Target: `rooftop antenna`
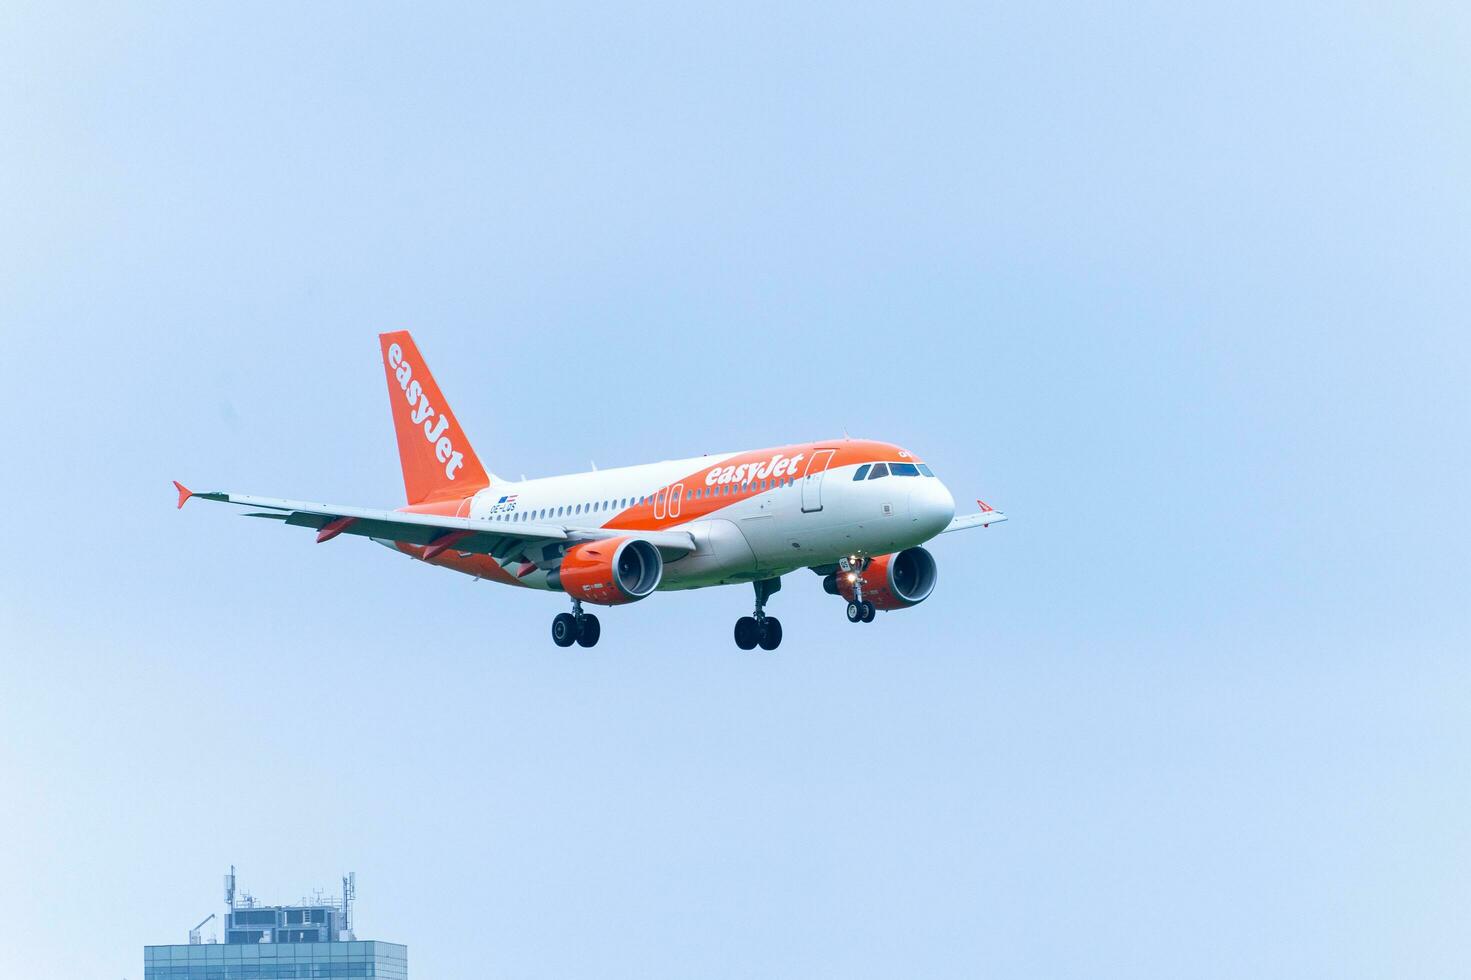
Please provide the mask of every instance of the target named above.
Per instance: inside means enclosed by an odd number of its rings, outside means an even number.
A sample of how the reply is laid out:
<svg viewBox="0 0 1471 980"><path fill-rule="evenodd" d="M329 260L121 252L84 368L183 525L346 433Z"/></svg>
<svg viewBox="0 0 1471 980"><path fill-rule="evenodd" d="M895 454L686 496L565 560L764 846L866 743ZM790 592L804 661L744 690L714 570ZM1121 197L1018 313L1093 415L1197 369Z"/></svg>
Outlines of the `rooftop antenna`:
<svg viewBox="0 0 1471 980"><path fill-rule="evenodd" d="M351 904L356 897L355 876L355 870L342 879L343 885L344 928L347 933L347 938L351 941L356 939L352 927Z"/></svg>
<svg viewBox="0 0 1471 980"><path fill-rule="evenodd" d="M235 870L235 866L232 865L228 874L224 876L224 883L225 901L228 907L233 911L235 907L236 879Z"/></svg>

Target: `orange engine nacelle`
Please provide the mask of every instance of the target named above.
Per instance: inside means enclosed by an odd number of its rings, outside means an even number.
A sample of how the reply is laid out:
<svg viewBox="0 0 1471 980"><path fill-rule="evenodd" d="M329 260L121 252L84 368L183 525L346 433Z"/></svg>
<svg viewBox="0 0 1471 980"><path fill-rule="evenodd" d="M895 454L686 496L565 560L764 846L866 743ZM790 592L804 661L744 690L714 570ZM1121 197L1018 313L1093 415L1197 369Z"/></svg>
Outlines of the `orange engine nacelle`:
<svg viewBox="0 0 1471 980"><path fill-rule="evenodd" d="M910 607L924 601L933 591L937 578L937 565L931 554L923 547L914 547L901 552L872 559L862 575L864 580L862 596L878 610L892 610ZM849 579L850 574L840 571L835 574L835 592L851 602L855 597L855 583Z"/></svg>
<svg viewBox="0 0 1471 980"><path fill-rule="evenodd" d="M549 576L549 587L563 590L574 598L599 605L615 605L636 601L649 595L656 589L662 577L663 561L658 549L645 540L627 537L620 537L578 544L566 552L559 569Z"/></svg>

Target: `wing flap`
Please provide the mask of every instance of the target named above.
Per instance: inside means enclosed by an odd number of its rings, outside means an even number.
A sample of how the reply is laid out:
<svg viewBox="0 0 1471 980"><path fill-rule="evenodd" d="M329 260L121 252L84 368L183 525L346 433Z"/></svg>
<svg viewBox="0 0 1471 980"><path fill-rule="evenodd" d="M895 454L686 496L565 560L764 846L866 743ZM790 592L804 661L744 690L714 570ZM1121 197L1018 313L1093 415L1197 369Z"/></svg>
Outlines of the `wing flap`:
<svg viewBox="0 0 1471 980"><path fill-rule="evenodd" d="M342 528L339 533L390 539L412 544L427 545L444 533L444 529L438 527L356 517L353 521ZM348 515L327 514L293 511L283 516L287 526L301 526L320 531L328 525Z"/></svg>

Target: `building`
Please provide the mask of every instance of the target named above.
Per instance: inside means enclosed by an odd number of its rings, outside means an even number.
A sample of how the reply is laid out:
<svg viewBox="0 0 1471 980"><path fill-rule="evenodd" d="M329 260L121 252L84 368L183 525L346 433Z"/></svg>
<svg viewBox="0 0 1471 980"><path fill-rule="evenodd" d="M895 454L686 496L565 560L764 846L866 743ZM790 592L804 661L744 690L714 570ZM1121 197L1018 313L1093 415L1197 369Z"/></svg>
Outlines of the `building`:
<svg viewBox="0 0 1471 980"><path fill-rule="evenodd" d="M317 897L294 905L262 905L247 893L236 893L234 867L225 879L224 943L201 940L201 929L216 917L213 913L189 932L189 944L144 947L144 979L154 980L298 980L302 978L384 978L388 980L407 980L407 947L401 944L358 940L352 930L352 902L355 897L355 875L344 876L342 899Z"/></svg>

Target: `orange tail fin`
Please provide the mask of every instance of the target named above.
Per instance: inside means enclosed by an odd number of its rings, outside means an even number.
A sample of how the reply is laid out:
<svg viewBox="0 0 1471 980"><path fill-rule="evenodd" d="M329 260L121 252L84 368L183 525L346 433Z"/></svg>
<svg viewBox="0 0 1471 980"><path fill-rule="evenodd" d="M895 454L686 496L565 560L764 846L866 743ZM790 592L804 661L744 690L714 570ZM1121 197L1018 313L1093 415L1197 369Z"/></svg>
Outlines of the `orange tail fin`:
<svg viewBox="0 0 1471 980"><path fill-rule="evenodd" d="M398 331L379 335L408 504L466 497L490 484L486 472L434 380L408 331Z"/></svg>

